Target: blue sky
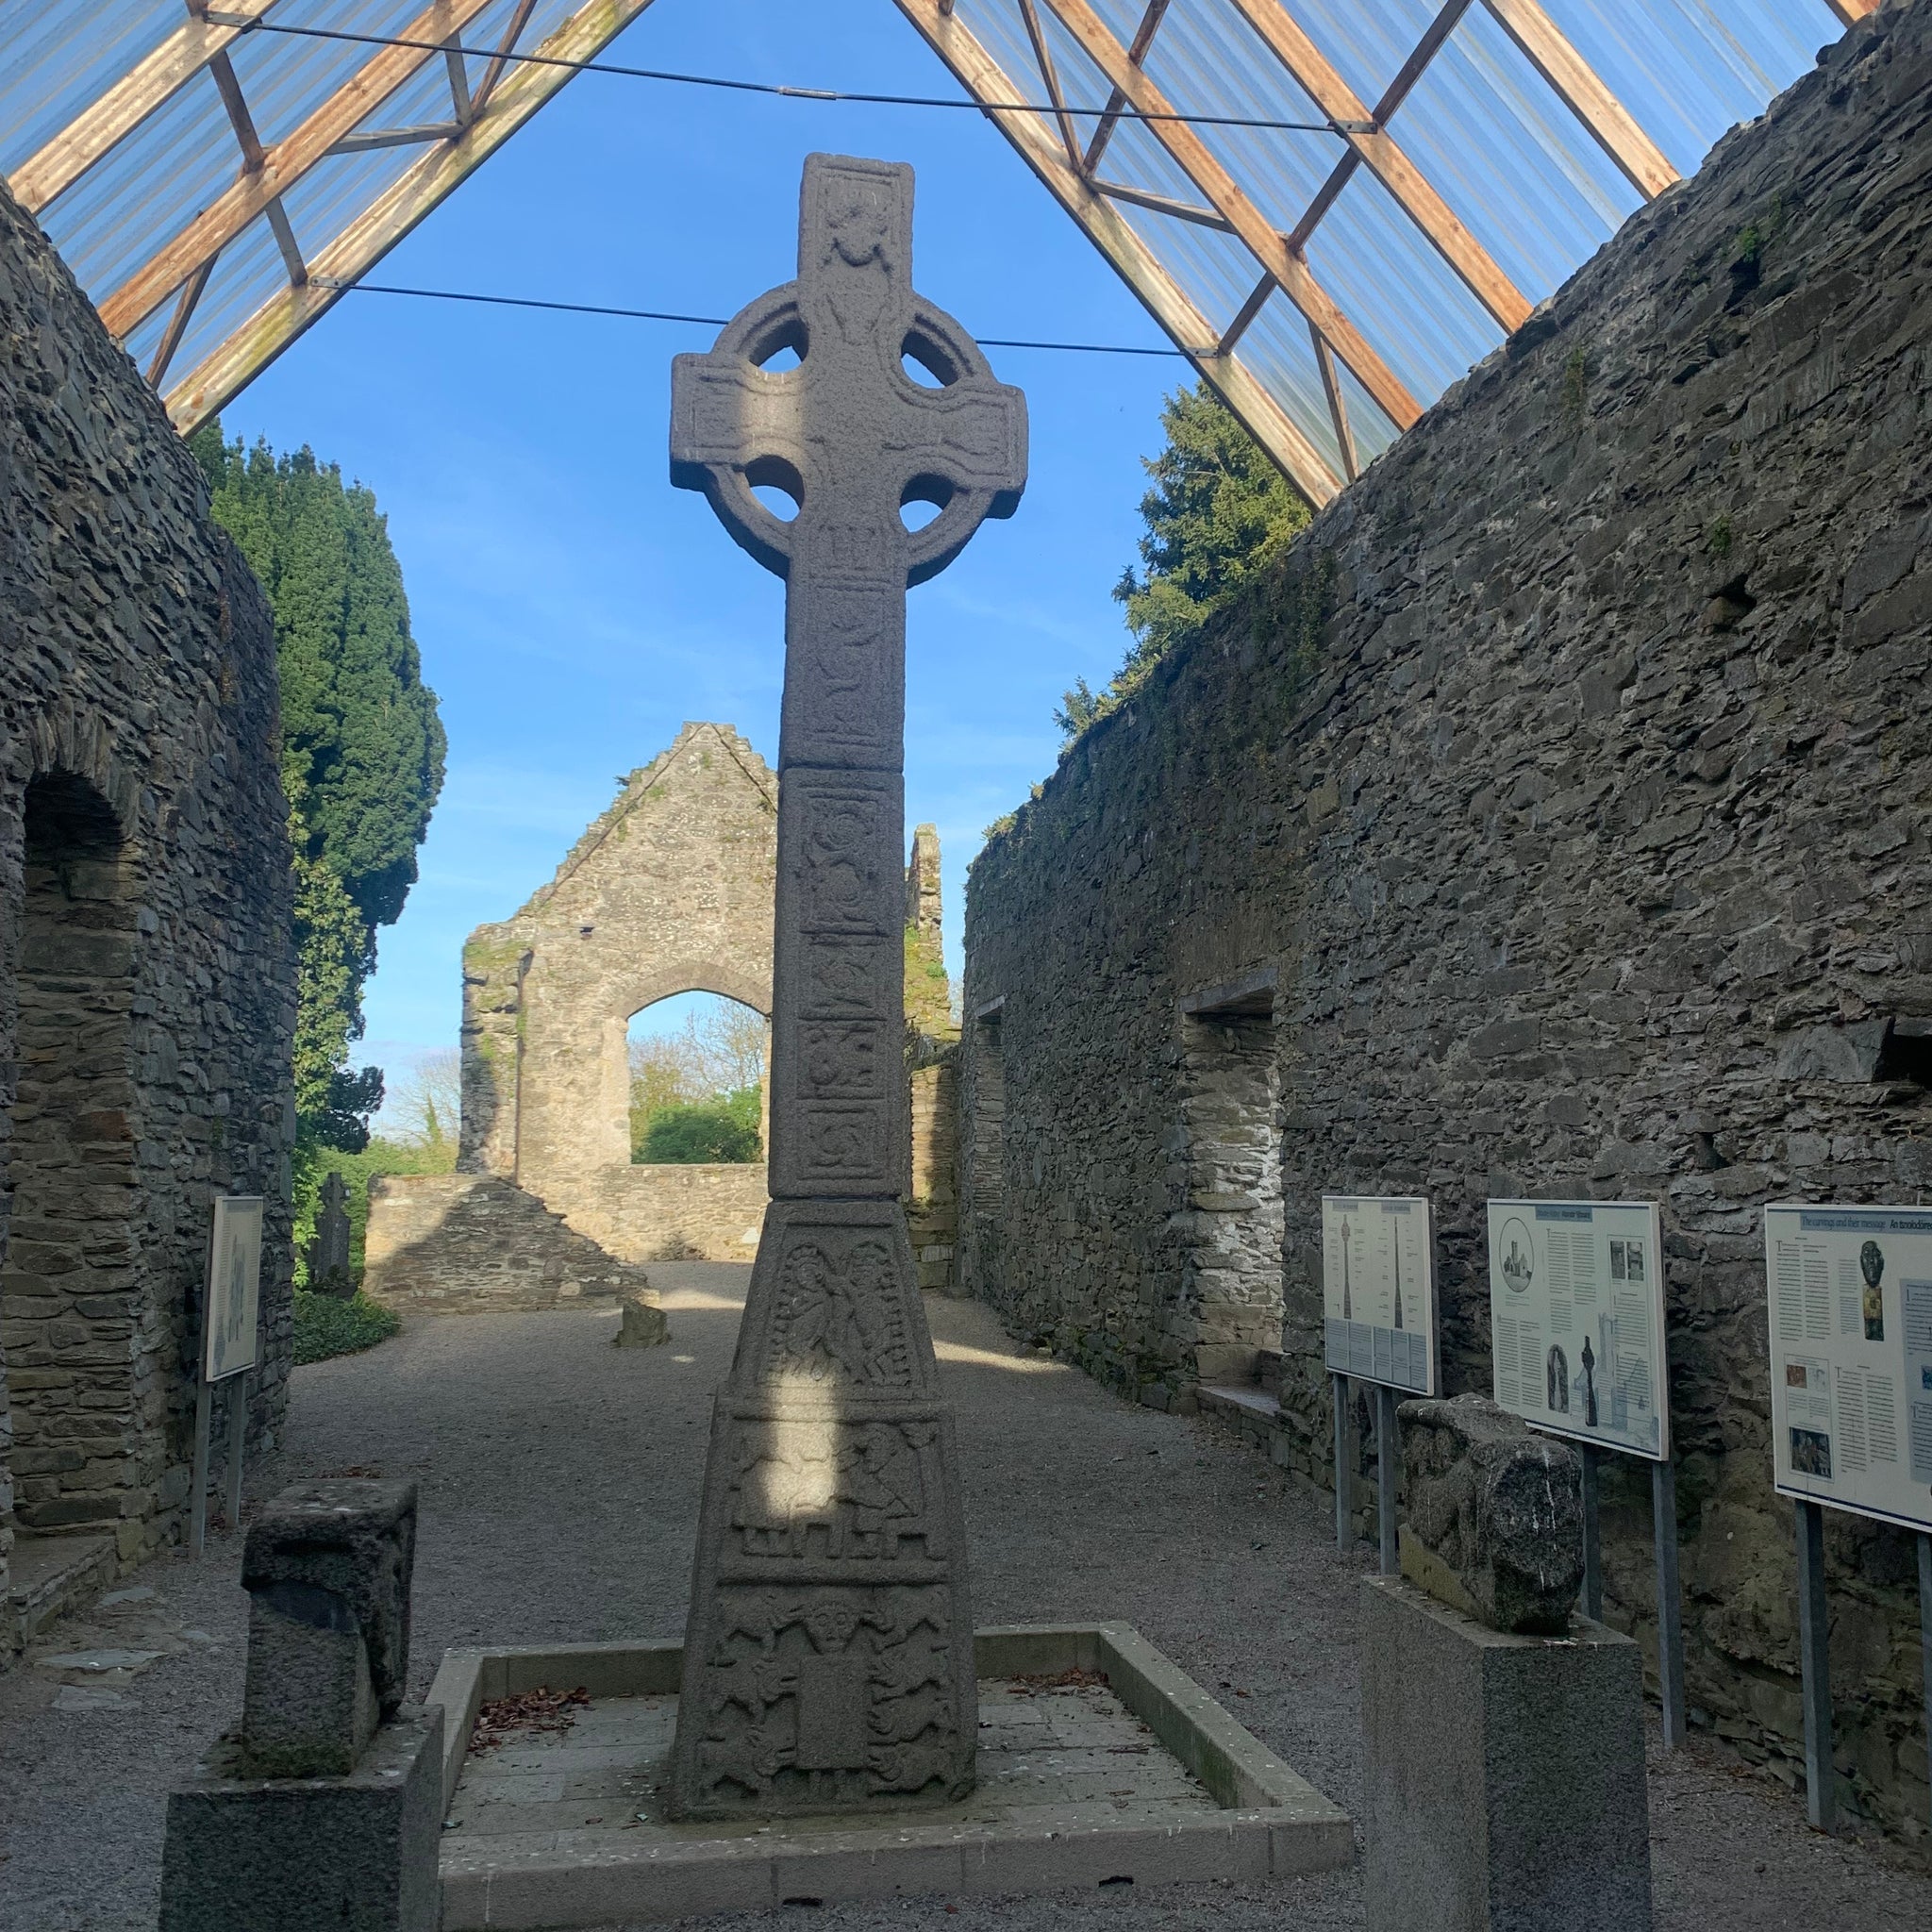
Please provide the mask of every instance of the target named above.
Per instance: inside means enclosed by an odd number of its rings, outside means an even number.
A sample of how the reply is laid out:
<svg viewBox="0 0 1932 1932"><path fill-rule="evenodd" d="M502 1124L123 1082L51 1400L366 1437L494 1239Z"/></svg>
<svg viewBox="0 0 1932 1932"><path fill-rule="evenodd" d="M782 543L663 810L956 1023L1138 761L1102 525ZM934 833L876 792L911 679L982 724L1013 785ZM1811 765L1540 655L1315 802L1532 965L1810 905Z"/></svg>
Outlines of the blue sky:
<svg viewBox="0 0 1932 1932"><path fill-rule="evenodd" d="M416 637L450 737L448 777L403 920L382 932L362 1055L400 1077L414 1053L456 1043L460 942L475 924L508 916L551 872L625 773L661 750L688 718L729 721L775 758L783 587L732 544L702 497L669 487L666 452L670 357L709 345L710 330L425 302L353 294L223 413L225 433L315 450L375 490L405 573ZM915 273L920 288L978 334L1162 346L1158 329L991 127L974 113L809 103L583 75L375 272L377 281L726 315L794 272L797 186L804 155L818 148L911 161L916 168ZM1028 392L1032 433L1030 485L1016 518L985 527L947 574L909 593L907 822L935 821L942 836L949 950L957 972L965 871L985 827L1050 770L1058 742L1051 710L1075 675L1104 681L1127 642L1110 588L1134 552L1161 396L1186 375L1178 359L994 351L995 371ZM659 0L606 57L644 65L841 89L954 94L952 79L885 0Z"/></svg>

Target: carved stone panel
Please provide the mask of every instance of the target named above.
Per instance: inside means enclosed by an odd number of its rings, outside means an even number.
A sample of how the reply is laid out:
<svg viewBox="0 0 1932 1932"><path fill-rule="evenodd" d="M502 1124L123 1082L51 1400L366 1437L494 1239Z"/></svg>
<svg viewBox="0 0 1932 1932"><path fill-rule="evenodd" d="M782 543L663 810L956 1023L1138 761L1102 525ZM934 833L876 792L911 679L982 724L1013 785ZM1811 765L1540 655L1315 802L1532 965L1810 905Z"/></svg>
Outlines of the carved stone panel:
<svg viewBox="0 0 1932 1932"><path fill-rule="evenodd" d="M699 1817L944 1802L970 1788L977 1721L955 1452L897 1202L774 1203L769 1212L732 1371L718 1397L695 1570L672 1794L678 1815Z"/></svg>

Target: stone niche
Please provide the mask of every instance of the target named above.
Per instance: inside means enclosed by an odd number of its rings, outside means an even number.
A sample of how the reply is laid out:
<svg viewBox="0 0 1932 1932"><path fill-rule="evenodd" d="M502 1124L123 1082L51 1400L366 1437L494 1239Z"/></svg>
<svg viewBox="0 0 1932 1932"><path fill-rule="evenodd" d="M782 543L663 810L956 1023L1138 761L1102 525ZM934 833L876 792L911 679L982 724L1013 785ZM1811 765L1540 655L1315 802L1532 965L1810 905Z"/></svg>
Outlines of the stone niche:
<svg viewBox="0 0 1932 1932"><path fill-rule="evenodd" d="M1329 1463L1319 1277L1322 1191L1426 1192L1435 1203L1447 1391L1491 1387L1483 1204L1492 1194L1656 1198L1664 1212L1689 1694L1693 1718L1794 1777L1800 1755L1791 1508L1773 1495L1760 1204L1777 1199L1914 1200L1932 1183L1932 1106L1919 1043L1932 1027L1932 6L1891 7L1850 32L1761 119L1724 137L1697 175L1633 217L1589 265L1313 521L1257 595L1164 662L1131 702L1084 733L970 874L959 1099L962 1278L1015 1328L1145 1401L1186 1409L1244 1333L1211 1308L1255 1308L1250 1236L1277 1240L1282 1362L1270 1453L1324 1483ZM1903 1535L1842 1515L1829 1519L1840 1800L1906 1831L1927 1813L1911 1550ZM1648 1486L1611 1457L1603 1493L1607 1617L1655 1653ZM1249 1129L1273 1107L1276 1171ZM1272 969L1274 996L1220 1016Z"/></svg>
<svg viewBox="0 0 1932 1932"><path fill-rule="evenodd" d="M258 586L209 515L203 475L38 227L0 193L0 1660L43 1623L179 1535L189 1498L196 1355L213 1197L263 1194L262 1373L251 1380L249 1431L258 1442L280 1424L290 1355L288 1165L294 982L286 811L279 777L274 625Z"/></svg>

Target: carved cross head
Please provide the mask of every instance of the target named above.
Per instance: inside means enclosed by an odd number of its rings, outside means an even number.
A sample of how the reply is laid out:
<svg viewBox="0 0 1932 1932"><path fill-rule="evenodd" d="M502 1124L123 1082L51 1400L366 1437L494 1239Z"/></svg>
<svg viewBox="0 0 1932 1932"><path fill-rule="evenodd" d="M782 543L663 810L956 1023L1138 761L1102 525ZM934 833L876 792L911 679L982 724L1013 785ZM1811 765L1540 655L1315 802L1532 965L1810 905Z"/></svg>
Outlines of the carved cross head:
<svg viewBox="0 0 1932 1932"><path fill-rule="evenodd" d="M736 541L774 574L914 584L938 574L959 553L984 518L1012 516L1026 480L1026 408L1021 391L995 381L976 343L954 319L919 298L910 284L912 170L907 165L815 154L805 162L797 279L752 302L726 326L709 354L677 356L673 366L672 482L704 491ZM798 507L790 521L766 508L754 491L773 485ZM933 504L940 513L914 531L901 514L911 503ZM768 368L789 349L797 366Z"/></svg>

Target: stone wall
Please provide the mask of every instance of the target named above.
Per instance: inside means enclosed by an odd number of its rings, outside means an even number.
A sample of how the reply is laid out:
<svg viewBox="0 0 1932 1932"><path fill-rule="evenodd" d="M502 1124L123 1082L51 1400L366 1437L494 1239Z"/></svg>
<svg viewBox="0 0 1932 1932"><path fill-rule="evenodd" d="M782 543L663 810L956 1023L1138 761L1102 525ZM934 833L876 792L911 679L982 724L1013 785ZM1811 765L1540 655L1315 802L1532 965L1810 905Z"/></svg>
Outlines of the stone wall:
<svg viewBox="0 0 1932 1932"><path fill-rule="evenodd" d="M240 1192L267 1196L261 1308L264 1366L249 1398L257 1438L276 1427L285 1406L290 1341L288 1168L294 974L273 625L258 585L208 514L205 483L156 401L36 226L0 191L0 1655L8 1647L11 1548L38 1618L48 1579L128 1568L178 1533L189 1491L194 1377L213 1196Z"/></svg>
<svg viewBox="0 0 1932 1932"><path fill-rule="evenodd" d="M916 826L907 870L906 952L906 1059L908 1087L909 1161L904 1201L919 1286L926 1291L952 1292L955 1288L954 1254L957 1238L957 1080L958 1028L952 1010L952 991L943 958L941 848L936 826L926 823Z"/></svg>
<svg viewBox="0 0 1932 1932"><path fill-rule="evenodd" d="M639 1223L659 1192L631 1179L626 1023L641 1008L688 990L716 992L770 1014L777 780L753 747L727 724L687 723L671 747L629 776L615 803L585 832L550 882L509 921L479 927L464 947L460 1171L506 1175L600 1241L614 1210L627 1228L625 1252L656 1252L675 1237ZM765 1199L763 1166L757 1167L757 1199Z"/></svg>
<svg viewBox="0 0 1932 1932"><path fill-rule="evenodd" d="M961 1274L1020 1331L1155 1405L1183 1407L1258 1333L1255 1254L1279 1240L1280 1455L1324 1481L1329 1421L1320 1360L1319 1194L1425 1191L1435 1202L1448 1389L1490 1386L1482 1205L1491 1194L1657 1198L1662 1205L1692 1718L1793 1777L1799 1733L1790 1507L1772 1494L1760 1205L1778 1198L1919 1201L1932 1186L1932 1108L1922 1041L1932 1018L1932 7L1918 4L1854 28L1764 119L1722 141L1700 175L1640 214L1548 305L1314 522L1260 593L1160 668L1137 698L1088 731L972 871L961 1092ZM1840 1771L1845 1798L1900 1830L1921 1829L1928 1807L1909 1541L1896 1531L1834 1514L1829 1534ZM1653 1641L1647 1483L1614 1457L1605 1523L1613 1620Z"/></svg>
<svg viewBox="0 0 1932 1932"><path fill-rule="evenodd" d="M399 1312L441 1313L504 1311L603 1303L647 1289L643 1273L618 1261L594 1241L574 1231L532 1195L499 1175L453 1174L373 1177L362 1283L366 1294Z"/></svg>
<svg viewBox="0 0 1932 1932"><path fill-rule="evenodd" d="M754 1258L768 1196L767 1167L761 1163L651 1163L607 1169L588 1178L572 1193L568 1215L571 1225L594 1240L617 1258L628 1262L683 1258L747 1262Z"/></svg>

